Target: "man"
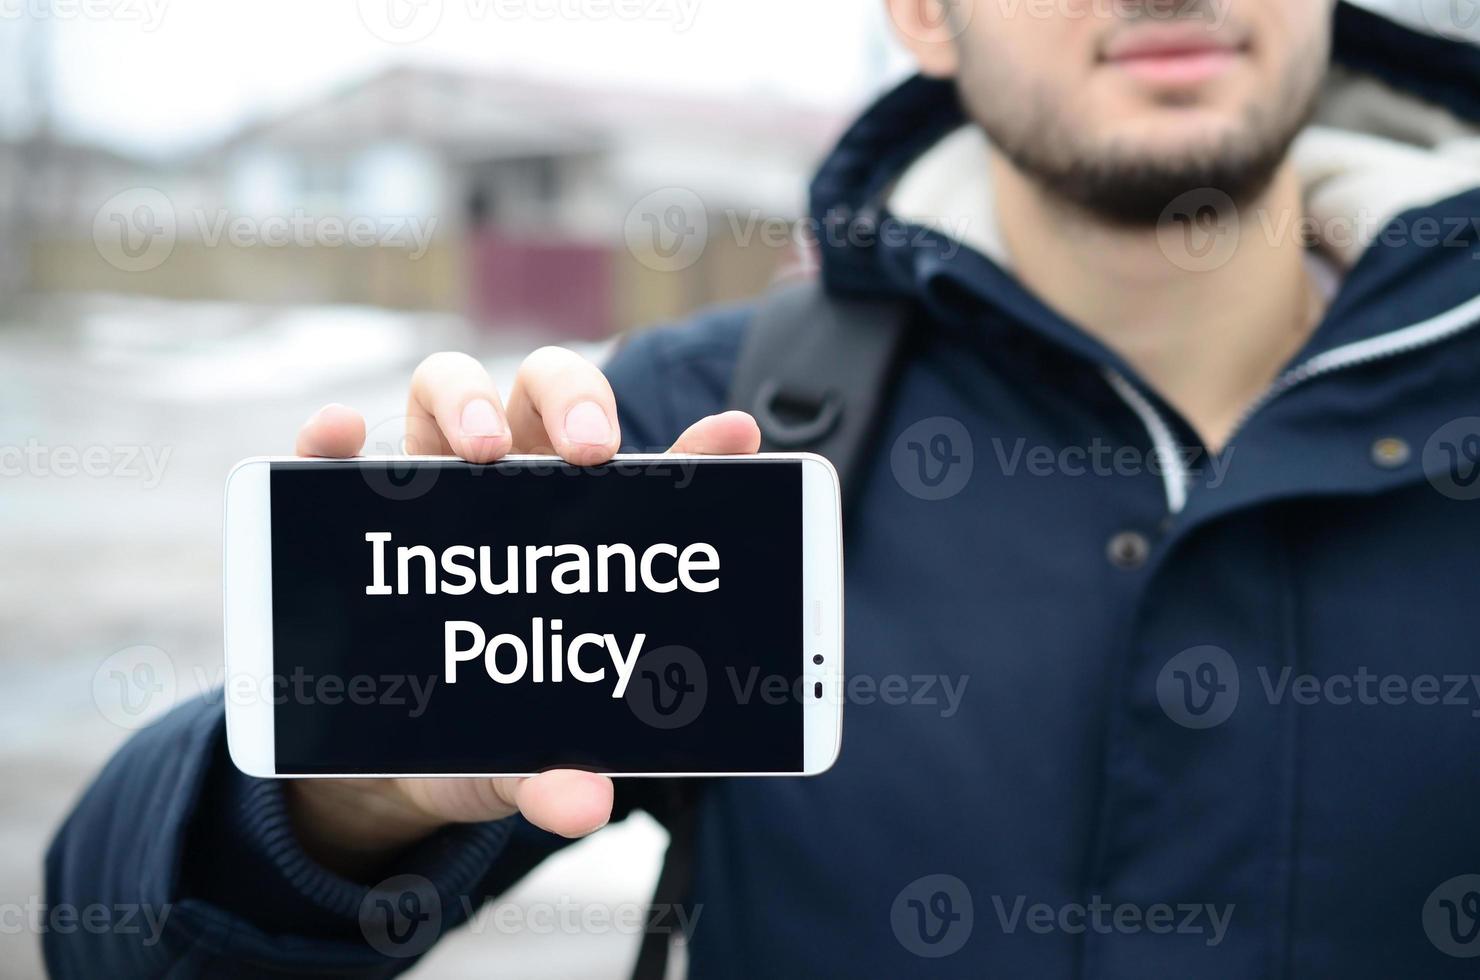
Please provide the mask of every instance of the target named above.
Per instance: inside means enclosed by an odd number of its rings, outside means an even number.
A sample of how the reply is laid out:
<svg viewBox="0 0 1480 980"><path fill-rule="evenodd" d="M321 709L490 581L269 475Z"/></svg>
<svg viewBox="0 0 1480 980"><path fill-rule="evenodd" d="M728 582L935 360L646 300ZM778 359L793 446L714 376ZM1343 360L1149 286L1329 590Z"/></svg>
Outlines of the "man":
<svg viewBox="0 0 1480 980"><path fill-rule="evenodd" d="M882 233L821 235L821 279L832 295L908 302L912 325L848 519L848 664L855 678L841 762L816 780L715 780L698 800L692 899L703 911L689 944L691 976L1461 977L1480 948L1480 742L1473 617L1480 603L1474 445L1480 417L1480 170L1445 156L1474 135L1476 54L1327 0L1005 3L890 0L890 16L924 73L885 97L845 136L812 187L818 227ZM603 776L563 770L524 780L270 783L244 778L225 759L220 708L191 703L134 739L80 802L47 858L51 901L172 903L162 942L147 948L135 936L47 935L48 962L59 975L388 974L410 965L368 945L356 917L369 883L391 874L424 875L442 896L444 930L467 914L457 896L495 896L545 855L641 802ZM595 464L623 445L723 454L755 451L760 436L748 415L720 413L750 312L734 309L633 339L603 372L562 350L539 350L504 401L471 358L436 354L411 379L412 448L486 461L517 448ZM300 454L352 456L364 438L359 416L331 405L302 428ZM947 451L918 461L902 447L923 442ZM1328 71L1334 20L1340 68Z"/></svg>

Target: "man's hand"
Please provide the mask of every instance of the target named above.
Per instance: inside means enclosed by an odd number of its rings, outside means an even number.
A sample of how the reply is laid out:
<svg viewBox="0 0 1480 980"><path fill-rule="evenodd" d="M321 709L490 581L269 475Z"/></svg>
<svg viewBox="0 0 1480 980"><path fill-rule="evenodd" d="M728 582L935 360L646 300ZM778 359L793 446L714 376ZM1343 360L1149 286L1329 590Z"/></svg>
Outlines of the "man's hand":
<svg viewBox="0 0 1480 980"><path fill-rule="evenodd" d="M495 820L520 812L535 825L562 836L579 838L600 828L610 819L614 790L609 776L574 770L552 770L529 778L293 780L288 788L296 829L305 848L326 866L352 877L373 876L382 860L449 823ZM598 367L569 350L547 346L534 352L521 364L506 407L488 374L476 359L460 353L436 353L422 362L413 374L407 412L407 452L414 455L456 455L473 462L489 463L510 452L557 454L575 465L605 463L621 445L614 396ZM299 432L296 451L301 456L345 458L358 454L365 439L365 420L351 409L331 403L308 420ZM720 455L757 452L761 437L753 418L741 412L728 412L699 420L683 433L668 451Z"/></svg>

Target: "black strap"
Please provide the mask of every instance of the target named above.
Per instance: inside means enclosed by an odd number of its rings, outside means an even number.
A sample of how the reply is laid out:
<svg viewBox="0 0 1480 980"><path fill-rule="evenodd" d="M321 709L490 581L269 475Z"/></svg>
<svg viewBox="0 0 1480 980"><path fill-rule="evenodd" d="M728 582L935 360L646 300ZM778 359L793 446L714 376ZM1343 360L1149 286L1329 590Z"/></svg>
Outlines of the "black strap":
<svg viewBox="0 0 1480 980"><path fill-rule="evenodd" d="M691 893L693 855L695 851L696 812L699 794L698 781L683 779L668 782L669 792L659 814L655 814L666 827L670 838L647 917L632 980L664 980L675 927L680 920L675 911L679 905L688 901ZM689 914L682 922L693 922L693 916Z"/></svg>
<svg viewBox="0 0 1480 980"><path fill-rule="evenodd" d="M839 472L845 490L855 484L905 331L908 310L900 301L830 297L818 282L810 280L777 288L763 302L747 332L730 390L729 406L752 413L761 428L763 451L813 451L830 459Z"/></svg>
<svg viewBox="0 0 1480 980"><path fill-rule="evenodd" d="M857 485L869 437L880 412L891 371L906 331L907 309L901 302L831 298L815 280L776 288L763 301L747 331L729 393L729 406L752 413L761 428L763 451L814 451L828 458L838 470L845 492ZM678 779L662 816L670 837L632 980L664 980L672 931L659 920L674 921L673 909L690 898L699 783Z"/></svg>

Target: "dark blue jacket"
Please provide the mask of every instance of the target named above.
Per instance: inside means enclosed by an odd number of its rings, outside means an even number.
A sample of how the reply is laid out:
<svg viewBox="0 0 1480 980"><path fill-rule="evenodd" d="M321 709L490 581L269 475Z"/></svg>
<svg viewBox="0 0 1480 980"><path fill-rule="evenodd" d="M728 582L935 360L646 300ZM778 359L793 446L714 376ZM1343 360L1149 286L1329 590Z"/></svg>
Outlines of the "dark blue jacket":
<svg viewBox="0 0 1480 980"><path fill-rule="evenodd" d="M1348 273L1316 334L1216 461L1208 459L1192 430L1112 353L1051 312L983 254L933 238L828 237L822 271L831 290L907 297L920 314L847 523L848 704L842 760L822 778L716 781L700 801L694 898L703 908L690 948L693 977L1409 977L1474 976L1479 940L1480 831L1480 447L1480 191L1468 191L1401 216L1404 229L1425 218L1447 230L1442 242L1410 233L1381 237ZM316 867L293 841L279 783L243 778L227 762L219 704L188 703L126 745L80 801L46 858L49 901L169 907L160 942L120 931L46 935L47 964L60 977L304 973L387 976L414 962L377 953L360 928L365 889ZM629 445L662 447L693 419L721 408L749 314L737 308L634 338L609 367ZM817 219L888 223L881 194L906 163L962 120L948 86L915 79L885 98L846 136L813 185ZM1409 34L1345 6L1338 20L1338 54L1348 64L1472 120L1480 117L1475 51ZM445 931L465 916L460 896L496 895L561 843L517 819L442 832L396 864L434 883ZM642 804L622 782L620 810Z"/></svg>

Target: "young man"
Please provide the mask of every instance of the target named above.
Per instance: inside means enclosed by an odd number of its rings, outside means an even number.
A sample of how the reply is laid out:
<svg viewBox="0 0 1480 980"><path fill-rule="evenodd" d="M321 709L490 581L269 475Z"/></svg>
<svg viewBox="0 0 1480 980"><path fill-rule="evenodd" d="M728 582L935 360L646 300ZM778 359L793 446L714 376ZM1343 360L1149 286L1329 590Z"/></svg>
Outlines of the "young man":
<svg viewBox="0 0 1480 980"><path fill-rule="evenodd" d="M1480 657L1473 642L1480 518L1480 256L1475 52L1327 0L1069 0L1053 5L890 0L891 17L924 73L883 98L844 138L812 186L818 226L879 234L822 234L821 279L832 296L907 303L911 327L848 518L848 672L907 696L854 695L839 765L818 779L713 781L698 801L691 898L703 911L690 943L691 976L1365 977L1469 975L1480 929ZM120 935L47 935L48 962L58 975L389 974L410 965L369 944L358 916L369 881L411 873L435 883L444 931L556 848L643 803L603 776L567 771L505 781L261 782L237 774L225 757L220 706L186 705L123 749L79 804L47 858L52 902L171 905L161 943ZM536 351L505 401L471 358L436 354L411 379L414 449L489 461L514 448L598 463L622 445L711 453L753 452L760 436L748 415L720 412L751 313L733 309L633 339L604 372L559 349ZM303 427L300 454L352 456L365 430L353 411L331 405ZM945 449L917 460L909 445Z"/></svg>

